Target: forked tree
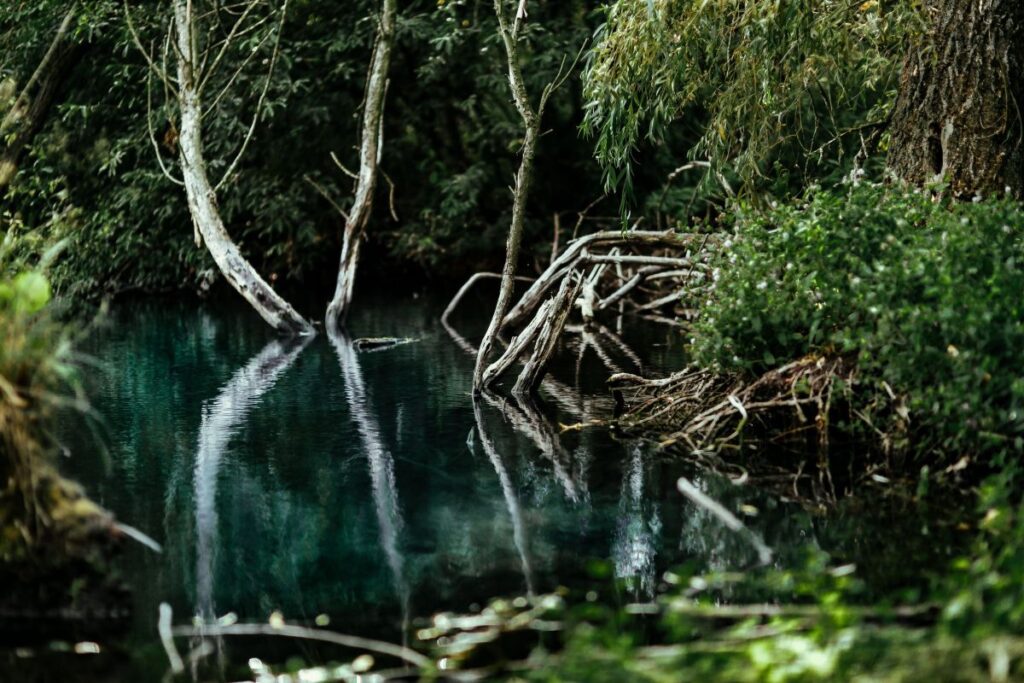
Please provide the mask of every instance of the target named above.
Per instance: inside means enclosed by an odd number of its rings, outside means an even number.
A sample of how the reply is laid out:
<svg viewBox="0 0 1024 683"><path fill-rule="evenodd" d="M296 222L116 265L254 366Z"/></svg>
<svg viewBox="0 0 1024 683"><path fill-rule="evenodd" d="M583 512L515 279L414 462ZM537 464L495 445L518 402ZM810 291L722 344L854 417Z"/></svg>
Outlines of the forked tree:
<svg viewBox="0 0 1024 683"><path fill-rule="evenodd" d="M260 0L249 0L233 7L231 12L221 16L226 10L216 2L205 3L201 0L172 0L172 13L164 43L162 64L144 47L134 26L127 5L125 9L129 27L153 74L160 79L177 104L178 124L172 128L177 131L178 158L182 178L175 177L162 159L151 126L150 133L160 166L167 177L185 189L197 244L204 243L224 277L250 304L271 327L284 334L312 334L314 328L263 279L241 252L225 228L218 207L217 192L233 177L257 127L277 58L288 0L278 10L257 18L257 10L265 3ZM252 120L219 181L211 182L204 153L203 124L207 91L216 82L221 89L211 97L214 103L220 102L240 74L260 51L252 50L235 64L226 78L217 78L219 69L225 69L237 40L261 30L266 33L256 46L273 42L268 71L262 90L258 95ZM213 21L224 22L230 27L225 34L215 34L212 28ZM176 64L176 77L170 74L167 63L172 57ZM280 16L275 26L270 20L275 13Z"/></svg>
<svg viewBox="0 0 1024 683"><path fill-rule="evenodd" d="M494 0L494 7L498 22L498 28L507 59L509 85L515 106L522 120L524 132L520 163L513 190L513 210L506 246L505 262L502 272L498 299L489 324L478 350L473 377L474 392L480 392L484 387L484 372L496 338L501 328L512 299L525 217L542 117L550 96L570 75L574 64L566 71L564 61L555 79L544 87L536 107L532 104L523 79L518 48L521 28L527 16L527 0L517 0L517 8L514 18L510 18L505 0Z"/></svg>

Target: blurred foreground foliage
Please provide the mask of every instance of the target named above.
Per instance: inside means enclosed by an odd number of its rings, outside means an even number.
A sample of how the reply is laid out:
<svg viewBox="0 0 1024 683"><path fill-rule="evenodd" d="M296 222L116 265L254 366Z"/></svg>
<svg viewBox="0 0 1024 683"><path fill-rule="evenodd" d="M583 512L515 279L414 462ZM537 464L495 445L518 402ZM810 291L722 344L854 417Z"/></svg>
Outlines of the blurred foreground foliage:
<svg viewBox="0 0 1024 683"><path fill-rule="evenodd" d="M78 485L59 476L53 459L61 447L51 431L56 411L90 411L80 386L77 360L71 349L70 328L55 321L51 314L50 283L40 269L23 270L10 261L9 238L0 249L0 581L7 589L0 598L0 608L7 614L39 615L62 609L67 617L85 613L109 615L117 610L124 595L108 562L117 544L110 515L89 500ZM43 257L42 267L56 255L53 250Z"/></svg>

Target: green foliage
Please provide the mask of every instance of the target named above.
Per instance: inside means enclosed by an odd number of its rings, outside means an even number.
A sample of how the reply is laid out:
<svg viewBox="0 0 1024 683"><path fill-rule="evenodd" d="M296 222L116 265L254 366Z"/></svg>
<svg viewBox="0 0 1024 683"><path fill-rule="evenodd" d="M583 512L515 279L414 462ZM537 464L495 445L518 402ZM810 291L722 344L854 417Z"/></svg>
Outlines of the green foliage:
<svg viewBox="0 0 1024 683"><path fill-rule="evenodd" d="M127 28L122 3L96 0L81 14L74 36L87 47L6 195L0 227L18 236L17 250L30 260L56 241L68 240L68 247L50 272L56 293L83 299L131 290L160 291L194 287L216 272L204 248L195 247L183 191L161 175L156 156L178 174L174 130L176 109L155 77L149 106L148 69ZM516 167L522 131L510 97L492 6L487 2L414 2L401 8L385 115L382 167L388 179L380 181L366 258L387 257L447 275L500 263L512 200L507 187ZM343 208L350 203L353 184L331 161L331 151L350 169L357 165L358 119L375 28L376 2L291 1L278 61L251 145L236 172L217 196L228 231L258 269L273 281L332 281L340 249L340 216L305 178L320 184ZM565 232L579 210L595 199L599 178L589 145L575 133L582 114L578 81L571 81L550 101L537 166L538 178L526 229L536 257L548 254L553 212L562 212ZM208 84L204 137L211 178L217 182L244 138L266 76L271 20L226 52L217 77ZM521 48L528 88L535 94L583 44L593 27L593 2L580 1L532 5ZM67 6L62 2L24 3L0 13L0 78L12 92L32 74ZM133 21L145 46L162 44L169 16L166 4L130 3ZM204 18L210 42L221 38L232 17ZM266 2L254 10L258 16L277 16L281 3ZM156 151L147 131L147 113L156 138ZM388 215L392 198L398 222Z"/></svg>
<svg viewBox="0 0 1024 683"><path fill-rule="evenodd" d="M689 142L688 158L708 160L712 166L704 175L704 184L716 184L714 172L730 169L749 185L762 188L789 182L798 188L806 178L845 172L852 154L871 150L895 97L899 65L909 33L917 26L916 3L866 1L862 3L831 0L758 2L713 2L693 0L619 0L610 6L585 74L586 116L583 129L596 137L596 154L604 169L607 187L631 188L633 154L644 140L663 141L678 121L695 131Z"/></svg>
<svg viewBox="0 0 1024 683"><path fill-rule="evenodd" d="M503 680L562 681L642 681L654 683L684 680L743 682L848 681L978 681L1015 680L1022 672L1020 628L989 619L979 610L969 628L957 627L948 607L942 614L926 603L864 603L862 584L853 565L837 565L824 552L811 550L793 569L765 568L751 571L700 575L681 570L664 575L669 587L652 604L626 605L599 600L579 602L547 596L522 601L523 610L509 614L494 601L479 618L463 618L467 642L492 643L498 638L470 630L478 623L495 632L506 634L561 625L561 643L542 638L528 658L500 676ZM940 577L931 596L941 605L955 584ZM1008 606L1018 593L999 588L994 591ZM541 620L527 618L546 602L552 606Z"/></svg>
<svg viewBox="0 0 1024 683"><path fill-rule="evenodd" d="M715 273L717 283L696 324L692 350L700 363L757 372L810 353L854 354L860 367L864 407L894 391L906 394L906 406L891 405L872 420L884 432L884 420L908 419L914 430L913 451L922 454L934 451L953 459L965 454L1018 454L1024 445L1024 386L1019 378L1019 353L1024 347L1024 307L1014 292L1024 291L1024 209L1014 201L994 199L966 205L935 201L929 192L909 192L863 183L835 192L813 191L807 200L762 211L741 208L735 217L735 236L724 245Z"/></svg>

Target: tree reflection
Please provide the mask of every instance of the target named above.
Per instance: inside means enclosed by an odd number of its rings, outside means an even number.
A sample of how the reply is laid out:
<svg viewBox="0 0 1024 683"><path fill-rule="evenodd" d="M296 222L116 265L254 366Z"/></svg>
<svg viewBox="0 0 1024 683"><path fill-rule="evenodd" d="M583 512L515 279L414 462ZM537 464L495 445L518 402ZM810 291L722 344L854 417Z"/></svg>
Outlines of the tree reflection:
<svg viewBox="0 0 1024 683"><path fill-rule="evenodd" d="M399 536L404 525L399 504L393 456L385 446L378 420L370 404L358 355L352 341L342 333L331 333L330 338L341 367L345 393L351 411L368 461L372 485L372 491L380 533L380 542L393 577L394 585L400 601L403 618L403 640L407 637L408 629L410 604L410 588L405 576L403 556L399 548Z"/></svg>
<svg viewBox="0 0 1024 683"><path fill-rule="evenodd" d="M531 597L534 593L534 585L533 574L529 557L526 530L520 505L514 485L501 457L490 438L485 427L479 400L474 397L473 404L477 432L482 446L496 472L511 520L513 529L513 540L519 555L528 593Z"/></svg>
<svg viewBox="0 0 1024 683"><path fill-rule="evenodd" d="M658 540L661 533L661 522L657 507L648 492L649 467L646 449L639 443L627 445L627 457L624 469L613 548L613 555L616 577L625 580L637 597L648 599L653 598L656 581L656 557Z"/></svg>
<svg viewBox="0 0 1024 683"><path fill-rule="evenodd" d="M274 340L268 344L244 366L235 372L213 401L203 405L193 477L194 489L196 537L196 614L205 621L215 617L214 594L214 572L216 557L218 518L216 503L219 471L224 453L231 438L260 399L293 363L309 342L310 337L287 340Z"/></svg>

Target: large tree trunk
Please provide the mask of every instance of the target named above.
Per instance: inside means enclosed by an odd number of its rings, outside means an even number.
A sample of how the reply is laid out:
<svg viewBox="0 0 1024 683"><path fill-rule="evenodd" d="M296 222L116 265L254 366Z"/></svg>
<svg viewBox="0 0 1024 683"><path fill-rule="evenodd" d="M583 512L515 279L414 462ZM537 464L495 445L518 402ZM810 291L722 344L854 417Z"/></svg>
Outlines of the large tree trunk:
<svg viewBox="0 0 1024 683"><path fill-rule="evenodd" d="M209 181L203 156L202 133L201 128L202 110L196 75L193 28L187 0L174 0L177 54L178 94L180 113L179 149L183 176L191 216L209 251L221 272L228 281L255 309L265 321L278 331L290 334L313 334L312 326L266 283L241 253L227 232L219 215L215 192Z"/></svg>
<svg viewBox="0 0 1024 683"><path fill-rule="evenodd" d="M44 122L57 93L75 63L77 57L81 51L81 47L70 40L70 31L77 9L73 6L65 15L47 51L39 65L0 124L0 141L9 140L0 153L0 195L7 188L17 172L22 155Z"/></svg>
<svg viewBox="0 0 1024 683"><path fill-rule="evenodd" d="M345 225L341 257L334 296L327 309L326 323L329 330L337 330L344 321L351 303L361 242L372 210L374 192L376 187L382 140L383 113L387 88L387 78L393 44L396 12L396 0L383 0L381 16L367 80L360 146L360 166L353 205Z"/></svg>
<svg viewBox="0 0 1024 683"><path fill-rule="evenodd" d="M1024 195L1024 148L1022 144L1024 99L1024 3L1019 0L929 0L925 4L929 31L918 44L912 44L904 64L900 90L892 117L889 167L899 179L917 185L945 179L953 196L964 198L1002 194L1007 187L1017 197Z"/></svg>

